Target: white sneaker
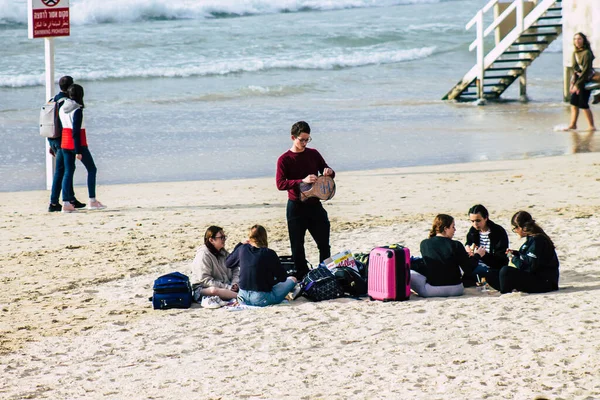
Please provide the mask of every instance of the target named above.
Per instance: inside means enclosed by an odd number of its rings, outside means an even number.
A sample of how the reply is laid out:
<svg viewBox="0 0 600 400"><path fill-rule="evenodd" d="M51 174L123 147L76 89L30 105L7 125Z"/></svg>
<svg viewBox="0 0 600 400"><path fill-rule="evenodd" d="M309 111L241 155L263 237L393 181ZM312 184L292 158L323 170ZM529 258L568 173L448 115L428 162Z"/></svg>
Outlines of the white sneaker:
<svg viewBox="0 0 600 400"><path fill-rule="evenodd" d="M217 296L213 296L218 303L222 306L226 306L228 303L228 301L226 301Z"/></svg>
<svg viewBox="0 0 600 400"><path fill-rule="evenodd" d="M72 213L77 212L76 208L71 204L67 202L64 202L62 208L62 213Z"/></svg>
<svg viewBox="0 0 600 400"><path fill-rule="evenodd" d="M89 210L99 210L104 209L107 207L98 201L92 201L94 202L90 202L87 208Z"/></svg>
<svg viewBox="0 0 600 400"><path fill-rule="evenodd" d="M202 299L201 303L201 307L205 308L214 309L222 307L221 301L219 297L217 296L204 296Z"/></svg>

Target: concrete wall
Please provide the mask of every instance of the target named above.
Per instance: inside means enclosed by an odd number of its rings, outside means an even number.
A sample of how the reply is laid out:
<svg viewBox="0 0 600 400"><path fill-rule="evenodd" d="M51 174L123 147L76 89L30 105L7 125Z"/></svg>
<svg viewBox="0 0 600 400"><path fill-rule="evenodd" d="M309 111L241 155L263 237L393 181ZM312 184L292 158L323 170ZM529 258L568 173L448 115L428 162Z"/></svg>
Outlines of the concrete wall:
<svg viewBox="0 0 600 400"><path fill-rule="evenodd" d="M573 45L572 40L575 33L580 32L584 33L588 38L590 42L592 50L596 57L594 64L594 68L600 68L600 0L562 0L563 12L563 58L565 67L571 67L571 58L573 50Z"/></svg>
<svg viewBox="0 0 600 400"><path fill-rule="evenodd" d="M569 83L572 72L571 60L574 47L573 44L573 37L575 33L580 32L584 33L590 42L592 51L596 57L593 63L595 69L600 71L600 0L562 0L563 30L563 55L564 77L564 87L563 94L566 102L570 98L569 89Z"/></svg>

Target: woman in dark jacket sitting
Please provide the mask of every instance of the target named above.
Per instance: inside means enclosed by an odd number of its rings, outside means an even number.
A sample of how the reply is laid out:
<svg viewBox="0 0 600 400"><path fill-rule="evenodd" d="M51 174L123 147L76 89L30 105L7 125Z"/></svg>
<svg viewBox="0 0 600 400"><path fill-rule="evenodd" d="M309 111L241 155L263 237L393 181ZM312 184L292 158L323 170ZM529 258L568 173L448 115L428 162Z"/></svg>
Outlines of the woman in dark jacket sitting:
<svg viewBox="0 0 600 400"><path fill-rule="evenodd" d="M296 287L297 281L295 277L288 277L286 271L282 265L279 258L275 252L268 248L267 235L266 229L260 225L254 225L250 230L248 241L244 244L239 243L227 259L226 264L228 268L240 267L240 274L238 299L246 305L259 306L265 306L281 303L289 292Z"/></svg>
<svg viewBox="0 0 600 400"><path fill-rule="evenodd" d="M559 272L559 262L553 242L543 230L535 222L530 214L525 211L519 211L512 216L511 223L515 233L526 240L519 250L507 250L508 255L515 267L505 266L499 271L497 280L488 278L490 285L504 293L509 293L514 290L532 293L543 293L558 290Z"/></svg>
<svg viewBox="0 0 600 400"><path fill-rule="evenodd" d="M445 214L440 214L435 217L428 239L421 241L420 248L424 263L423 267L418 270L411 270L411 287L420 297L440 297L459 296L463 294L463 289L461 267L465 274L471 274L481 258L485 251L482 247L475 249L473 256L469 256L462 244L452 239L456 231L454 218Z"/></svg>
<svg viewBox="0 0 600 400"><path fill-rule="evenodd" d="M490 220L488 211L482 204L477 204L470 208L468 213L472 226L468 232L466 238L465 249L469 255L473 255L474 248L483 247L485 251L481 259L471 275L467 275L463 276L463 284L466 286L474 286L476 281L486 278L490 269L500 270L504 266L508 265L508 259L506 254L509 244L507 233L503 227Z"/></svg>

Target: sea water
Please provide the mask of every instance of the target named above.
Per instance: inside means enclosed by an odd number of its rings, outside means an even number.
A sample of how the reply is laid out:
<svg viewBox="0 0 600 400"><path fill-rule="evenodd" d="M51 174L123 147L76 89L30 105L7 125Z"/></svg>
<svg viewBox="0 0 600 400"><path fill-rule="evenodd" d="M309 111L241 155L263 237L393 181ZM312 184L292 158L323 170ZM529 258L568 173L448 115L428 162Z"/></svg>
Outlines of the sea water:
<svg viewBox="0 0 600 400"><path fill-rule="evenodd" d="M291 146L289 131L294 121L305 120L312 126L312 144L336 171L507 159L564 154L579 148L571 135L554 131L553 126L568 121L568 108L562 101L562 40L558 40L528 69L528 103L518 102L517 86L506 91L502 102L479 106L440 100L475 63L475 55L467 50L475 35L464 26L486 2L481 0L118 0L71 0L71 36L55 39L55 77L70 75L85 88L85 117L90 149L98 167L98 184L274 176L277 157ZM45 189L44 139L38 133L39 106L46 100L44 82L44 39L27 39L27 8L25 0L0 0L0 141L5 145L0 154L0 191ZM85 183L85 169L79 164L75 183Z"/></svg>

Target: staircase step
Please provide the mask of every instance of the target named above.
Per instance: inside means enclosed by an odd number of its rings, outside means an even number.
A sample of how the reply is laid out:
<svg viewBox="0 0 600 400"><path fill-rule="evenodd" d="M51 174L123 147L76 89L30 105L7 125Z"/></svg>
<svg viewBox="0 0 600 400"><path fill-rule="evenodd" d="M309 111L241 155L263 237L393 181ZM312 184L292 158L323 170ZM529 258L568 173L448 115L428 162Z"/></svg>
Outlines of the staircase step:
<svg viewBox="0 0 600 400"><path fill-rule="evenodd" d="M484 83L484 87L497 87L502 86L507 87L510 85L505 83L499 82L495 83ZM467 89L471 89L476 88L476 86L475 81L468 86L467 87L465 90Z"/></svg>
<svg viewBox="0 0 600 400"><path fill-rule="evenodd" d="M496 76L485 76L484 78L485 80L494 79L511 79L513 80L517 78L519 76L511 75L500 75Z"/></svg>
<svg viewBox="0 0 600 400"><path fill-rule="evenodd" d="M533 25L529 28L527 29L542 28L562 28L562 24L542 24L540 25Z"/></svg>
<svg viewBox="0 0 600 400"><path fill-rule="evenodd" d="M543 16L538 18L538 20L542 20L555 19L561 19L562 17L562 15L557 15L555 16Z"/></svg>
<svg viewBox="0 0 600 400"><path fill-rule="evenodd" d="M558 36L558 33L556 32L538 32L536 33L524 33L520 35L520 38L528 38L542 36Z"/></svg>
<svg viewBox="0 0 600 400"><path fill-rule="evenodd" d="M502 71L519 70L524 70L524 68L520 67L494 67L486 69L486 71Z"/></svg>
<svg viewBox="0 0 600 400"><path fill-rule="evenodd" d="M477 93L475 92L464 92L460 94L461 98L463 96L477 96ZM484 95L492 95L496 96L500 93L496 91L484 91Z"/></svg>
<svg viewBox="0 0 600 400"><path fill-rule="evenodd" d="M523 45L546 45L550 43L546 40L539 40L541 41L536 41L514 42L512 46Z"/></svg>
<svg viewBox="0 0 600 400"><path fill-rule="evenodd" d="M534 58L524 58L520 59L497 59L494 63L499 63L516 62L514 63L521 62L530 62L534 61Z"/></svg>
<svg viewBox="0 0 600 400"><path fill-rule="evenodd" d="M551 7L553 8L550 8L546 11L562 11L562 7Z"/></svg>
<svg viewBox="0 0 600 400"><path fill-rule="evenodd" d="M504 55L509 54L515 54L534 53L541 53L541 51L539 50L512 50L508 51L506 51L502 54Z"/></svg>

